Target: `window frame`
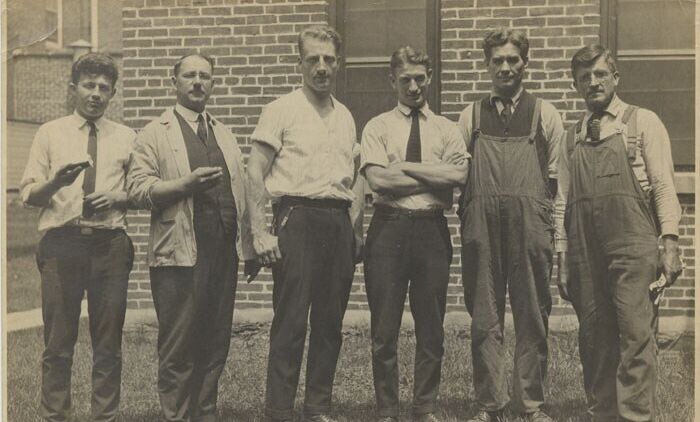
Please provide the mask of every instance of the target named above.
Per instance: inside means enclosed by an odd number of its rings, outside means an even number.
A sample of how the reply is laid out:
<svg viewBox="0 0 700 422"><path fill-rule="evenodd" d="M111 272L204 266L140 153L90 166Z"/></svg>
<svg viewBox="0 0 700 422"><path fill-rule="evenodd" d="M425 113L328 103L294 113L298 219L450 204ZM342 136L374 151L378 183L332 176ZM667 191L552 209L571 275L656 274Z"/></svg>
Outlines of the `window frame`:
<svg viewBox="0 0 700 422"><path fill-rule="evenodd" d="M433 112L439 115L441 107L440 95L441 91L441 50L440 41L441 24L440 1L426 0L426 43L427 49L426 53L431 58L432 70L432 76L428 101ZM345 55L345 34L346 36L344 17L342 12L345 8L345 3L352 0L328 0L328 9L329 23L334 26L343 39L343 47L340 53L343 63L338 73L335 94L340 100L344 99L345 93L346 67L347 59ZM388 68L389 57L373 57L365 60L349 60L354 64L375 64L386 63Z"/></svg>
<svg viewBox="0 0 700 422"><path fill-rule="evenodd" d="M661 49L639 50L620 50L618 47L618 0L600 0L600 31L599 36L601 45L607 47L618 60L620 57L636 59L642 59L647 57L651 60L682 59L692 57L697 60L696 50L690 49ZM679 184L679 174L689 174L693 175L697 168L697 158L690 164L679 164L674 167L683 169L676 172L677 185ZM689 184L681 180L681 186L677 186L679 192L680 193L694 193L694 183ZM692 142L696 150L694 156L698 156L697 134L699 133L696 117L694 124L695 129L691 136L693 137ZM693 186L687 189L685 185ZM699 80L696 73L696 80ZM691 166L693 169L686 169ZM697 109L694 114L697 115ZM697 107L697 99L695 102Z"/></svg>

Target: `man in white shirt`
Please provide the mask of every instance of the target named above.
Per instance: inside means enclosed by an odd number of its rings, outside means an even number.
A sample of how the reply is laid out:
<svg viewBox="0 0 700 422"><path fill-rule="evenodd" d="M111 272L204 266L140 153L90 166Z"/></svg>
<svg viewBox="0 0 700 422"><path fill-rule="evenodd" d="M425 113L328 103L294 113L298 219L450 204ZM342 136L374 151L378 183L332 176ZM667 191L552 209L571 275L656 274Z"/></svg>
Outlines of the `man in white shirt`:
<svg viewBox="0 0 700 422"><path fill-rule="evenodd" d="M102 117L115 92L118 70L112 58L102 54L90 53L79 58L73 65L69 89L75 101L75 113L43 124L35 136L20 187L24 204L40 207L39 230L45 232L38 247L37 262L42 281L42 308L45 348L42 358L41 417L46 421L65 421L69 418L72 357L77 339L82 298L87 290L89 323L93 354L91 418L95 421L112 421L116 419L120 393L121 371L121 338L126 309L128 278L133 264L134 248L126 232L126 175L131 165L134 133L131 129Z"/></svg>

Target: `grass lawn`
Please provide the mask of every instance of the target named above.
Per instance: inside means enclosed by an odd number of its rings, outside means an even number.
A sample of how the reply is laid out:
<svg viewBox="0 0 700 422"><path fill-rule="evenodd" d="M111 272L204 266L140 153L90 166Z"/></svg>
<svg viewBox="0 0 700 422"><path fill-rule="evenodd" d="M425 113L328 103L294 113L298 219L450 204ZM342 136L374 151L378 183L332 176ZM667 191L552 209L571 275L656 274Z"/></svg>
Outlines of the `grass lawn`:
<svg viewBox="0 0 700 422"><path fill-rule="evenodd" d="M236 326L229 359L220 384L219 403L220 421L262 422L269 325ZM122 420L130 422L158 421L159 407L156 391L157 358L155 349L156 333L151 327L139 326L125 331L123 356L124 360L121 409ZM346 329L334 390L334 413L342 421L375 421L369 337L368 329ZM8 401L10 422L36 421L39 393L42 332L42 328L8 333ZM550 343L551 358L546 396L549 404L546 409L557 422L587 422L575 333L553 333ZM465 421L473 412L471 377L471 361L468 331L447 328L439 413L443 420L452 422ZM658 390L660 402L660 422L684 422L693 420L693 378L694 359L691 347L684 351L661 352ZM74 362L73 385L73 401L77 420L89 420L90 384L90 356L87 326L83 320ZM404 330L400 338L401 407L403 420L409 420L410 402L413 374L413 352L415 343L412 331ZM507 334L509 348L508 357L512 362L513 334L510 330ZM299 396L303 395L303 369ZM518 421L514 414L509 413L509 421ZM297 411L301 410L301 401L297 400Z"/></svg>
<svg viewBox="0 0 700 422"><path fill-rule="evenodd" d="M8 313L33 309L41 306L40 276L36 266L35 255L36 247L41 236L37 230L39 210L34 208L24 208L17 199L7 203L7 221L5 226L7 231L7 259L6 263L7 279L7 305Z"/></svg>

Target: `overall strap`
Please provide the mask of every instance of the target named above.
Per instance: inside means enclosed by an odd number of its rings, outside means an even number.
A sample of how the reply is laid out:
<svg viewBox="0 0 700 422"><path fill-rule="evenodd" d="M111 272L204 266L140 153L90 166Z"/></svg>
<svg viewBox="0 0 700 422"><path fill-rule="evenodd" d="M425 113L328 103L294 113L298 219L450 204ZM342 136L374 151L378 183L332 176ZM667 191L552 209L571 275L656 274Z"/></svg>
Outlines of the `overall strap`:
<svg viewBox="0 0 700 422"><path fill-rule="evenodd" d="M537 132L538 124L540 120L541 108L542 101L540 98L536 98L536 100L533 113L533 117L531 125L531 129L529 137L531 143L534 142Z"/></svg>
<svg viewBox="0 0 700 422"><path fill-rule="evenodd" d="M625 111L622 118L622 124L627 126L626 146L628 159L633 160L636 158L638 143L642 141L637 130L637 115L638 107L631 105L629 105Z"/></svg>
<svg viewBox="0 0 700 422"><path fill-rule="evenodd" d="M473 155L474 149L474 144L476 140L477 136L480 132L481 114L481 108L483 99L473 102L472 125L472 131L470 140L468 146L468 152Z"/></svg>
<svg viewBox="0 0 700 422"><path fill-rule="evenodd" d="M548 140L545 139L544 136L537 136L538 125L541 120L541 109L542 101L540 98L536 98L533 114L533 117L529 139L530 143L535 142L535 147L542 176L546 186L548 185L549 173L549 149L547 144Z"/></svg>
<svg viewBox="0 0 700 422"><path fill-rule="evenodd" d="M581 119L572 126L567 132L566 142L567 144L567 156L570 161L577 142L577 139L582 129L583 119Z"/></svg>

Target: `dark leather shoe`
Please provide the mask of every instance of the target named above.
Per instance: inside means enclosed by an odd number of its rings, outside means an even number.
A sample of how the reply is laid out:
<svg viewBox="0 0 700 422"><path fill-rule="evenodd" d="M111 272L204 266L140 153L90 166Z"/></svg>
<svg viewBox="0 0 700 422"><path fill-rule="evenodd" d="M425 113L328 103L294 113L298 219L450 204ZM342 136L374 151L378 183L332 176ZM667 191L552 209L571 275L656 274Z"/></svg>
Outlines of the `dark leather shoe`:
<svg viewBox="0 0 700 422"><path fill-rule="evenodd" d="M326 414L316 414L314 415L309 415L304 417L304 421L307 422L337 422L337 420L333 418Z"/></svg>
<svg viewBox="0 0 700 422"><path fill-rule="evenodd" d="M523 416L523 419L528 422L555 422L552 418L542 411L538 410L532 413L528 413Z"/></svg>
<svg viewBox="0 0 700 422"><path fill-rule="evenodd" d="M418 415L414 415L413 420L415 422L440 422L440 420L436 417L434 413L427 413L429 414Z"/></svg>
<svg viewBox="0 0 700 422"><path fill-rule="evenodd" d="M502 411L488 412L484 410L480 410L472 419L470 419L466 422L506 422Z"/></svg>

